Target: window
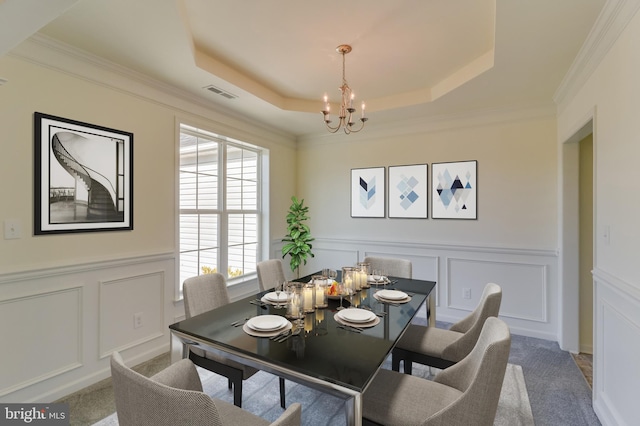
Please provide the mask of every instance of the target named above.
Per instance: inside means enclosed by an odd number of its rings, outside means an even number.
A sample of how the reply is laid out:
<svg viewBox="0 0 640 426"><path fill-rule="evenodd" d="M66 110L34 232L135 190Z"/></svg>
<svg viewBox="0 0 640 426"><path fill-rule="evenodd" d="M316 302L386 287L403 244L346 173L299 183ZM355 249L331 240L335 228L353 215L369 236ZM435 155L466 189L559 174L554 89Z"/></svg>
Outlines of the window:
<svg viewBox="0 0 640 426"><path fill-rule="evenodd" d="M241 279L251 274L253 279L260 243L259 239L260 207L260 171L261 149L245 143L181 124L179 153L180 157L179 176L179 271L180 292L186 278L210 272L220 272L228 279Z"/></svg>

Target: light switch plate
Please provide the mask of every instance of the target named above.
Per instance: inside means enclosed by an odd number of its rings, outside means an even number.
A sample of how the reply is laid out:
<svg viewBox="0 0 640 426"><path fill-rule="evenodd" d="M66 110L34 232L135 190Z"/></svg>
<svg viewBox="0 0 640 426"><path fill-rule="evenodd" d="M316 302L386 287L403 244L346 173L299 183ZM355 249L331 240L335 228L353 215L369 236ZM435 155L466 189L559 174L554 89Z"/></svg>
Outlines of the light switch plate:
<svg viewBox="0 0 640 426"><path fill-rule="evenodd" d="M4 220L4 239L6 240L13 239L17 239L21 238L22 229L21 228L21 220Z"/></svg>

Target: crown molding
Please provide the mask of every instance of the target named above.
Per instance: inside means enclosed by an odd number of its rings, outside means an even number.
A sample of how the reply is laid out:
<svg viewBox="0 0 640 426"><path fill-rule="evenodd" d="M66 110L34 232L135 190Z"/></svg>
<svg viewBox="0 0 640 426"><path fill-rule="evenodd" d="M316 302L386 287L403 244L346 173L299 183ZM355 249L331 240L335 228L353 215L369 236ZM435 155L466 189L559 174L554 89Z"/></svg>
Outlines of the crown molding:
<svg viewBox="0 0 640 426"><path fill-rule="evenodd" d="M579 52L554 95L554 101L558 105L574 97L583 86L601 62L620 35L634 16L640 7L640 0L607 0L602 10Z"/></svg>
<svg viewBox="0 0 640 426"><path fill-rule="evenodd" d="M35 34L10 52L10 56L90 82L95 84L177 110L177 114L194 114L222 128L228 136L240 139L261 140L267 140L278 145L295 146L295 136L269 126L265 123L249 119L241 114L226 109L217 104L133 70L40 34Z"/></svg>
<svg viewBox="0 0 640 426"><path fill-rule="evenodd" d="M308 144L320 144L343 143L348 140L350 141L384 139L405 135L424 133L431 133L455 129L468 128L537 119L555 118L557 113L557 106L552 103L514 107L490 108L474 110L465 112L427 117L419 117L393 122L378 123L374 126L368 126L368 130L358 134L342 135L332 134L327 132L308 134L298 138L298 143L302 147Z"/></svg>

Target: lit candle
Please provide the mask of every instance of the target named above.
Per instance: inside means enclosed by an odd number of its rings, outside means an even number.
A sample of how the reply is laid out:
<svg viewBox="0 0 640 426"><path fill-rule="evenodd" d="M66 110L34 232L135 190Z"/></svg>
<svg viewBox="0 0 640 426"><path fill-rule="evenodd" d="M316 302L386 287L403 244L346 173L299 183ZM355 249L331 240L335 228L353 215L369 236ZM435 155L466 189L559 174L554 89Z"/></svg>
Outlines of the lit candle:
<svg viewBox="0 0 640 426"><path fill-rule="evenodd" d="M320 322L324 321L324 309L320 309L316 310L316 322L318 323L322 323Z"/></svg>
<svg viewBox="0 0 640 426"><path fill-rule="evenodd" d="M311 287L306 287L305 286L303 295L304 311L306 312L313 311L314 309L314 301L313 288Z"/></svg>

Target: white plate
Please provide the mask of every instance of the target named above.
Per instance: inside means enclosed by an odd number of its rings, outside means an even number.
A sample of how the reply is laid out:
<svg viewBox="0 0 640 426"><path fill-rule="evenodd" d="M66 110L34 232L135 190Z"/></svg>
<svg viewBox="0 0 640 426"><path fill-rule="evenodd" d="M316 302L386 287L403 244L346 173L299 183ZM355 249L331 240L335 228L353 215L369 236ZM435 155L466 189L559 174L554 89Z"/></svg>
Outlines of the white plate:
<svg viewBox="0 0 640 426"><path fill-rule="evenodd" d="M261 331L272 331L277 330L284 327L288 323L287 319L281 316L275 315L260 315L262 316L257 316L250 319L246 323L248 327L254 330Z"/></svg>
<svg viewBox="0 0 640 426"><path fill-rule="evenodd" d="M263 297L267 300L272 302L281 303L286 302L288 299L288 294L285 292L280 292L280 295L275 292L268 292L270 293L266 293Z"/></svg>
<svg viewBox="0 0 640 426"><path fill-rule="evenodd" d="M376 318L376 315L372 312L367 310L356 308L351 308L338 311L338 316L342 319L349 322L354 323L364 323L369 322Z"/></svg>
<svg viewBox="0 0 640 426"><path fill-rule="evenodd" d="M375 294L379 297L388 300L403 300L407 298L408 296L407 294L401 291L393 290L380 290Z"/></svg>

